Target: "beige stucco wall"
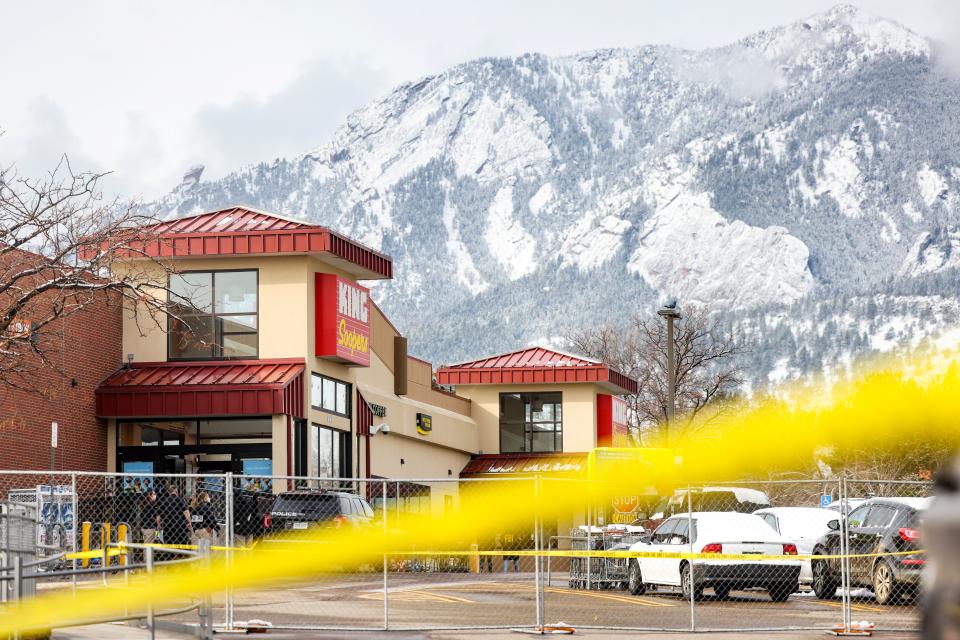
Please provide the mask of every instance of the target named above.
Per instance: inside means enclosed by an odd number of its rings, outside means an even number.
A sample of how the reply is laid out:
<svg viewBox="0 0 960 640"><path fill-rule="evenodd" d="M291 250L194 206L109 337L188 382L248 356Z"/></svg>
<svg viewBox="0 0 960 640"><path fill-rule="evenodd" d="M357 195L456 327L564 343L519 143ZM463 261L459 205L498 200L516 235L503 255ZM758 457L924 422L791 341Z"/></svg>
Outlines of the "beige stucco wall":
<svg viewBox="0 0 960 640"><path fill-rule="evenodd" d="M470 399L473 407L472 415L477 424L479 432L479 453L494 454L499 453L499 393L514 392L548 392L557 391L562 392L563 452L587 452L596 447L596 395L604 391L594 384L574 384L542 385L457 385L457 393Z"/></svg>
<svg viewBox="0 0 960 640"><path fill-rule="evenodd" d="M259 281L259 321L262 328L259 337L259 358L304 357L312 344L312 312L313 296L312 276L315 266L323 263L306 256L272 256L274 257L180 259L176 261L176 268L181 271L239 269L257 269ZM166 336L164 328L158 327L142 304L135 312L128 303L124 315L123 338L124 357L132 353L136 362L166 361L167 357ZM166 280L166 275L159 266L153 265L153 280ZM147 265L137 265L138 269L149 269ZM331 268L327 268L327 272L337 272ZM165 297L165 291L158 292Z"/></svg>
<svg viewBox="0 0 960 640"><path fill-rule="evenodd" d="M307 365L305 380L306 417L310 425L315 424L350 432L352 420L311 408L311 373L316 372L354 385L371 401L387 407L387 417L375 421L389 424L393 432L388 437L375 437L371 451L373 475L392 477L446 477L448 469L456 476L479 444L477 428L471 417L470 401L431 389L431 370L429 364L413 359L408 361L408 396L399 397L393 394L393 338L399 333L375 305L371 305L371 367L357 367L315 357L315 299L314 272L334 273L352 279L348 274L312 256L258 256L260 257L179 259L174 264L178 271L237 269L258 269L259 358L303 358ZM145 308L135 310L128 305L124 317L123 354L132 354L136 362L166 361L167 357L166 332L151 319ZM287 473L287 426L285 416L273 416L273 472L279 476ZM141 270L156 281L166 280L166 274L157 266L147 261L115 267ZM433 431L430 436L418 435L415 423L417 411L433 417ZM311 450L308 459L311 471L315 470L316 452ZM114 464L115 453L109 453L109 464ZM356 450L351 457L356 466Z"/></svg>

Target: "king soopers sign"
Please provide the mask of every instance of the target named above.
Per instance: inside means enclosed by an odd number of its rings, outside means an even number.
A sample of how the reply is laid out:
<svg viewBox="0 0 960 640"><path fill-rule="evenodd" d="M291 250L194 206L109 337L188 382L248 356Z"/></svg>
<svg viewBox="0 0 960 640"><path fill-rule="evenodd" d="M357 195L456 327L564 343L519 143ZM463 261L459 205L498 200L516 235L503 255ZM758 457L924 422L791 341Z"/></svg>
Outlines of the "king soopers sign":
<svg viewBox="0 0 960 640"><path fill-rule="evenodd" d="M334 274L316 273L316 356L335 359L363 366L369 366L370 360L369 345L370 341L369 290Z"/></svg>

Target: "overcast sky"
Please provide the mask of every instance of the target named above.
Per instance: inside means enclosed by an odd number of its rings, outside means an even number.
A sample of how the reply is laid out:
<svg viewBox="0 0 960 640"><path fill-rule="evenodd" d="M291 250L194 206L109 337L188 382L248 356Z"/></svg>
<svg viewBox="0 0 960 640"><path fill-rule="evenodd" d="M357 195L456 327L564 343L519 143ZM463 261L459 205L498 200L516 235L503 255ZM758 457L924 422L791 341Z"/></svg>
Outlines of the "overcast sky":
<svg viewBox="0 0 960 640"><path fill-rule="evenodd" d="M196 162L206 165L205 179L218 177L242 165L306 151L325 142L348 113L396 85L480 56L512 56L531 51L562 55L588 49L666 43L694 49L722 45L752 32L790 22L832 7L833 1L711 0L551 1L489 0L482 2L387 0L380 2L249 1L71 2L0 0L0 130L0 161L29 174L48 169L66 152L76 167L116 171L107 188L131 196L155 197L178 184L185 169ZM956 41L960 36L960 13L954 0L863 0L855 3L871 13L895 19L921 34Z"/></svg>

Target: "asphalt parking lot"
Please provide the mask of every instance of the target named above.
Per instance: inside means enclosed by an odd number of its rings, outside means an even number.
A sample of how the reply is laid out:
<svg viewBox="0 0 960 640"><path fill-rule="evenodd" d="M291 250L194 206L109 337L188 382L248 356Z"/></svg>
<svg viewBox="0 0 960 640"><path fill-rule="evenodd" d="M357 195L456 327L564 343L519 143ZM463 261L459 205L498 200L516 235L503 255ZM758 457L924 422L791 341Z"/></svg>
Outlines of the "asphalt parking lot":
<svg viewBox="0 0 960 640"><path fill-rule="evenodd" d="M303 584L238 592L235 597L235 621L259 619L273 623L269 638L389 638L393 640L517 637L511 627L532 627L536 609L533 574L393 573L389 574L389 633L382 632L384 612L382 576L373 572L322 577ZM651 592L639 597L619 590L578 590L567 588L566 572L553 575L552 584L546 587L544 607L546 623L564 622L576 628L578 634L601 640L636 635L641 628L644 636L677 638L690 632L690 604L677 593ZM765 592L733 592L725 602L706 594L695 609L697 633L713 630L718 640L741 637L748 631L760 632L756 637L783 639L819 637L841 620L841 600L821 601L810 594L792 594L786 603L773 603ZM854 619L874 622L880 638L918 638L919 612L916 605L881 606L865 598L853 604ZM58 630L53 637L66 640L146 637L146 631L114 623ZM223 621L222 598L214 597L214 621ZM178 621L196 624L196 612L176 616ZM161 631L159 638L186 637ZM611 631L596 628L629 627L633 630ZM282 629L295 626L314 629L300 630ZM464 627L487 627L472 632ZM786 628L796 629L783 632L771 631Z"/></svg>
<svg viewBox="0 0 960 640"><path fill-rule="evenodd" d="M533 574L391 574L389 578L389 618L391 630L449 627L489 626L494 627L531 626L536 608ZM382 629L384 611L382 581L378 574L357 574L295 586L236 594L235 620L264 619L278 625ZM591 627L623 627L684 631L690 628L690 604L677 593L651 592L641 597L617 590L584 591L567 588L565 579L555 575L544 596L545 623L565 622L582 630ZM812 593L792 595L786 603L773 603L765 592L733 592L725 602L707 595L695 607L697 630L750 630L805 627L827 630L842 620L840 598L830 601L817 600ZM871 621L878 630L908 630L918 628L919 614L916 605L881 606L866 599L853 604L854 619Z"/></svg>

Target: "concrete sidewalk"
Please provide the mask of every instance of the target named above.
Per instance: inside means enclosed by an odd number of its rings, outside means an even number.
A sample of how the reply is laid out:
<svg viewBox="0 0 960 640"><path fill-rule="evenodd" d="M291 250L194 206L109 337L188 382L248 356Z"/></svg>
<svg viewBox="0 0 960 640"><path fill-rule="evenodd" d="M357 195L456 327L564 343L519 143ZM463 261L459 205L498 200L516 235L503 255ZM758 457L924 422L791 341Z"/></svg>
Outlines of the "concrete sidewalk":
<svg viewBox="0 0 960 640"><path fill-rule="evenodd" d="M275 631L264 634L250 634L250 637L260 637L272 640L311 640L332 639L369 640L479 640L483 639L514 640L530 635L500 630L493 631L365 632ZM818 638L835 637L823 631L756 632L720 633L698 632L654 632L650 633L630 632L609 632L589 630L578 632L572 636L587 638L591 640L621 640L626 637L640 637L651 640L677 640L695 638L702 640L733 640L741 638L784 640L803 640ZM100 624L83 627L75 627L58 630L52 636L54 640L134 640L148 637L147 630L119 624ZM916 640L920 634L896 632L878 632L873 636L881 640ZM191 636L161 631L157 631L156 640L182 640ZM224 634L219 637L248 637L234 634Z"/></svg>

